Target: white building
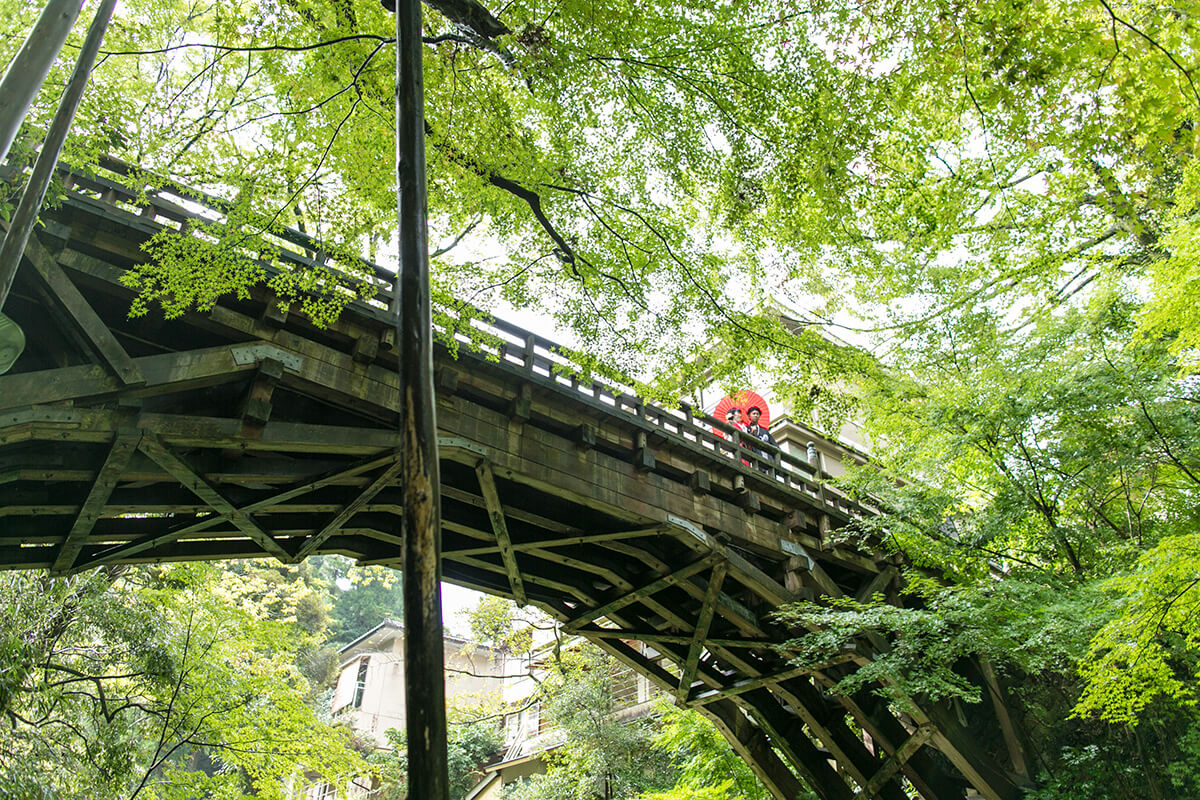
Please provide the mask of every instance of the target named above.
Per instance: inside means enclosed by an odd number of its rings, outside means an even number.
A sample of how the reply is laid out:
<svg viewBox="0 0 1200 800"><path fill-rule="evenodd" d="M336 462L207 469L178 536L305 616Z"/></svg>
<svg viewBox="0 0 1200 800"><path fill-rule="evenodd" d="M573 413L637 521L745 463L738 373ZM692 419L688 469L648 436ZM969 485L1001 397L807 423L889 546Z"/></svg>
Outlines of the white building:
<svg viewBox="0 0 1200 800"><path fill-rule="evenodd" d="M377 747L385 749L390 746L386 736L387 729L403 730L405 726L405 682L403 625L388 619L342 648L339 674L330 710L335 717L345 717L350 727L363 738L373 740ZM447 702L500 704L503 696L504 657L493 649L448 634L443 638Z"/></svg>

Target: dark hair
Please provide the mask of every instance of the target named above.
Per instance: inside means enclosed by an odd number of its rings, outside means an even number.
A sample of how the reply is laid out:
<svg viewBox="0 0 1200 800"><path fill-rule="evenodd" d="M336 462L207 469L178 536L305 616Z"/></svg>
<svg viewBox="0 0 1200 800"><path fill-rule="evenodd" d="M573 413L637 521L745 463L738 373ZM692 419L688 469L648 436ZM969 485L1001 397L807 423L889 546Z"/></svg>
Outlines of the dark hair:
<svg viewBox="0 0 1200 800"><path fill-rule="evenodd" d="M726 412L726 416L728 416L732 413L740 413L741 409L735 406L731 406Z"/></svg>
<svg viewBox="0 0 1200 800"><path fill-rule="evenodd" d="M762 415L762 409L756 405L751 405L746 411L747 414L753 411L758 411Z"/></svg>

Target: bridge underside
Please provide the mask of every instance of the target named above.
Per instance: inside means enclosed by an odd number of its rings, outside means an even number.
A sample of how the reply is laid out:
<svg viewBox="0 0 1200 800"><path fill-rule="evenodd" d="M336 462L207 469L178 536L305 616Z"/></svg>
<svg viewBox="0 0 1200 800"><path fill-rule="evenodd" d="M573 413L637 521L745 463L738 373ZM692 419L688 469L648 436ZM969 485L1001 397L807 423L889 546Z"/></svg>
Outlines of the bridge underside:
<svg viewBox="0 0 1200 800"><path fill-rule="evenodd" d="M490 356L438 354L438 397L443 509L443 572L452 582L538 606L712 718L778 798L795 798L806 784L822 798L905 798L1016 797L1024 766L1017 738L989 670L969 663L962 668L998 700L963 709L918 700L901 712L867 690L846 698L825 690L888 644L870 635L827 664L797 669L775 644L795 635L770 617L773 608L800 597L896 595L898 570L890 561L828 545L822 535L851 519L849 508L815 484L809 492L666 423L638 400L555 374L545 349L532 337L510 336L514 343ZM317 553L338 553L377 565L399 563L395 361L387 312L358 303L327 331L277 309L266 293L177 320L127 319L130 297L119 281L123 268L144 258L138 246L161 225L152 213L139 215L78 192L52 216L32 243L5 312L22 326L30 344L12 372L0 377L0 568L41 568L62 575L108 564L258 557L294 562Z"/></svg>

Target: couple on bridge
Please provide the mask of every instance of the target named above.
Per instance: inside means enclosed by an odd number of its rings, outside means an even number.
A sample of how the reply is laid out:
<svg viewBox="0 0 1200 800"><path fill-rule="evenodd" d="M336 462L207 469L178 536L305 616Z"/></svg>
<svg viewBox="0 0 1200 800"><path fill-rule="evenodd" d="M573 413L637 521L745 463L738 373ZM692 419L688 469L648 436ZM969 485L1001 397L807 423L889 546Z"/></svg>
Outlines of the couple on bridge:
<svg viewBox="0 0 1200 800"><path fill-rule="evenodd" d="M758 423L762 414L762 407L751 403L745 410L745 416L744 420L742 409L736 405L731 406L726 412L725 418L727 423L747 435L776 447L779 445L765 427ZM767 457L768 454L761 449L752 445L748 445L743 442L743 446L747 447L760 456Z"/></svg>

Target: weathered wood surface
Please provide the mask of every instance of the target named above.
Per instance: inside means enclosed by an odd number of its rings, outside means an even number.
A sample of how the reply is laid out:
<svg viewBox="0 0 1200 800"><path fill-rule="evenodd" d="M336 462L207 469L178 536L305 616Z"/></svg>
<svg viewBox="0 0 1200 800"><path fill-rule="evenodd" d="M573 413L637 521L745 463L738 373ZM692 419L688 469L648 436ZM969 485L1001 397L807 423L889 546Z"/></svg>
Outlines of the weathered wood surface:
<svg viewBox="0 0 1200 800"><path fill-rule="evenodd" d="M582 378L550 342L497 321L484 351L436 354L441 468L443 573L452 582L537 605L714 720L778 798L794 798L802 780L823 798L960 798L972 791L994 800L1017 797L1025 766L1017 723L1000 702L958 709L915 698L903 713L867 691L846 698L824 690L889 645L872 633L826 664L799 669L773 644L794 636L770 616L774 607L797 598L883 594L898 603L899 564L874 552L829 544L828 532L870 512L829 486L808 459L774 452L764 459L713 433L712 422L694 410L654 407L613 382ZM174 320L128 319L129 293L118 283L124 267L142 258L138 245L163 225L184 223L193 213L161 192L134 208L134 194L103 178L77 178L62 208L47 216L5 309L25 330L31 345L11 373L0 377L0 568L45 568L62 575L105 564L269 556L287 562L320 553L341 553L371 564L400 564L396 357L386 295L378 303L356 303L329 330L317 330L294 315L273 313L268 293ZM304 261L321 248L296 231L278 237L287 259Z"/></svg>

